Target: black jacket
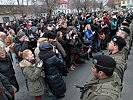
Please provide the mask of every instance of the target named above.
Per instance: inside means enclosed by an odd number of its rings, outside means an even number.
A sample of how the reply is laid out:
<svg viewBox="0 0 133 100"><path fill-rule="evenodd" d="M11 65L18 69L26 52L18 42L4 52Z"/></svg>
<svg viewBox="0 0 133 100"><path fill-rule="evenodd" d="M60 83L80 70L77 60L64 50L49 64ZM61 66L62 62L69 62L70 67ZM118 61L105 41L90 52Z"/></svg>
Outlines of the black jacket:
<svg viewBox="0 0 133 100"><path fill-rule="evenodd" d="M19 90L18 82L17 81L15 76L15 72L13 68L13 66L10 59L8 55L7 54L5 58L0 58L0 73L7 77L10 83L15 87L16 87L17 91Z"/></svg>
<svg viewBox="0 0 133 100"><path fill-rule="evenodd" d="M41 49L39 55L40 59L41 59L43 60L44 68L46 79L46 81L50 89L55 96L60 97L62 94L63 96L66 91L66 85L63 79L62 78L62 77L59 73L59 67L62 66L64 65L62 64L64 64L62 59L61 56L62 55L56 55L54 52L50 51L41 51Z"/></svg>
<svg viewBox="0 0 133 100"><path fill-rule="evenodd" d="M9 93L9 95L11 96L11 93L13 93L14 91L10 83L6 77L0 73L0 100L9 100L7 96L6 93ZM5 92L7 92L5 93Z"/></svg>
<svg viewBox="0 0 133 100"><path fill-rule="evenodd" d="M19 54L17 53L22 52L25 51L23 50L29 49L29 42L27 41L22 41L24 42L20 41L19 40L17 37L15 37L14 42L15 43L14 46L14 51L15 53L18 57L19 62L23 59L17 55Z"/></svg>

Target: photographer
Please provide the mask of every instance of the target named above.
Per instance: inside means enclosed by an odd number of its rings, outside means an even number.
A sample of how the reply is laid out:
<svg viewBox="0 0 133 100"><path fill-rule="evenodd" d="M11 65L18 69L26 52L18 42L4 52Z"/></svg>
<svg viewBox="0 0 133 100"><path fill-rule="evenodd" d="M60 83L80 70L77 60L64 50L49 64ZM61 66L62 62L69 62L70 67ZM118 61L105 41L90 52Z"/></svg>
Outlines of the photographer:
<svg viewBox="0 0 133 100"><path fill-rule="evenodd" d="M26 36L24 32L19 32L15 39L14 40L15 44L14 45L14 51L18 57L18 59L19 62L23 59L17 55L19 55L19 52L23 52L25 49L29 49L29 41L30 41L28 37Z"/></svg>

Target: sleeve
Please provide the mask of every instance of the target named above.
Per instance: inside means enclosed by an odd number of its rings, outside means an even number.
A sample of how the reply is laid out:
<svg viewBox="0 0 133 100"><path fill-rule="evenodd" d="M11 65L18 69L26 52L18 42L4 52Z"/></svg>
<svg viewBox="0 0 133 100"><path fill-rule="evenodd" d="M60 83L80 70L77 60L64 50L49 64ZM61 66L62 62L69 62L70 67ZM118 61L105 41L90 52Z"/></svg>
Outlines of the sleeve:
<svg viewBox="0 0 133 100"><path fill-rule="evenodd" d="M80 49L77 49L77 52L80 58L81 56L82 58L87 56L88 53L87 52L83 53L82 53Z"/></svg>
<svg viewBox="0 0 133 100"><path fill-rule="evenodd" d="M57 57L56 62L57 62L56 65L59 66L59 67L64 65L64 62L60 53L56 54Z"/></svg>
<svg viewBox="0 0 133 100"><path fill-rule="evenodd" d="M85 31L85 36L86 34L87 39L93 39L93 37L92 30L88 30L90 31Z"/></svg>
<svg viewBox="0 0 133 100"><path fill-rule="evenodd" d="M24 68L23 72L25 76L29 79L33 81L37 80L41 75L41 68L37 68L37 66L34 70L30 68Z"/></svg>
<svg viewBox="0 0 133 100"><path fill-rule="evenodd" d="M58 41L57 48L61 54L64 59L66 57L66 53L64 49L60 43Z"/></svg>
<svg viewBox="0 0 133 100"><path fill-rule="evenodd" d="M28 46L29 42L28 41L24 41L22 45L20 46L19 51L21 52L25 50L26 49L28 49Z"/></svg>
<svg viewBox="0 0 133 100"><path fill-rule="evenodd" d="M2 85L5 87L3 88L7 88L5 89L10 93L12 93L14 91L10 83L6 77L0 73L0 79L2 83Z"/></svg>
<svg viewBox="0 0 133 100"><path fill-rule="evenodd" d="M21 46L21 44L19 44L19 43L14 45L14 50L17 55L19 54L17 53L24 51L26 49L28 49L29 42L28 41L24 41Z"/></svg>

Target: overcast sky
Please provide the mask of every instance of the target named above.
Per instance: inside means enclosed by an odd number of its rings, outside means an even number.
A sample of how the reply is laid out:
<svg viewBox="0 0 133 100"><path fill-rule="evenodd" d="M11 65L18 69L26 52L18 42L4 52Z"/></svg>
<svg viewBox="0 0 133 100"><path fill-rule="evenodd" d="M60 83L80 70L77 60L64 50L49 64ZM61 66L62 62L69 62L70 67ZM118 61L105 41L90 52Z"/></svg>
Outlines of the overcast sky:
<svg viewBox="0 0 133 100"><path fill-rule="evenodd" d="M0 0L0 4L4 4L2 5L7 4L16 4L17 6L17 0ZM27 1L29 1L29 3L30 5L32 0L24 0L23 0L25 5L27 4ZM22 4L22 0L19 0L20 4Z"/></svg>
<svg viewBox="0 0 133 100"><path fill-rule="evenodd" d="M9 5L16 4L17 6L17 0L0 0L0 4L7 5L8 4ZM32 0L24 0L23 0L25 5L27 4L27 1L29 1L29 3L30 5ZM103 1L101 2L106 3L104 2L108 0L97 0L99 1ZM19 0L20 4L22 4L22 0ZM64 0L66 1L68 0Z"/></svg>

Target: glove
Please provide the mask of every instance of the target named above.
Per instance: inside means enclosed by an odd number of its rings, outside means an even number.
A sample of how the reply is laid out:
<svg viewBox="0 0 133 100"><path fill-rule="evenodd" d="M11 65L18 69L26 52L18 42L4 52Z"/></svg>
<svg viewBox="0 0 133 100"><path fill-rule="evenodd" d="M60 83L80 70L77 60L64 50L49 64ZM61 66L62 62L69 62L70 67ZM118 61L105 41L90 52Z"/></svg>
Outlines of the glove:
<svg viewBox="0 0 133 100"><path fill-rule="evenodd" d="M15 87L12 85L11 85L15 93L17 91L16 87Z"/></svg>
<svg viewBox="0 0 133 100"><path fill-rule="evenodd" d="M37 67L40 68L42 67L43 63L43 61L42 60L38 62Z"/></svg>

